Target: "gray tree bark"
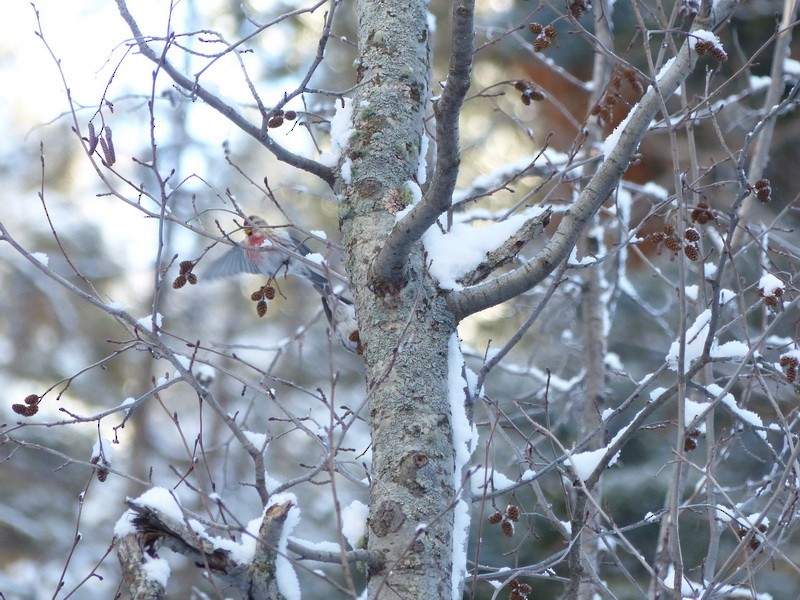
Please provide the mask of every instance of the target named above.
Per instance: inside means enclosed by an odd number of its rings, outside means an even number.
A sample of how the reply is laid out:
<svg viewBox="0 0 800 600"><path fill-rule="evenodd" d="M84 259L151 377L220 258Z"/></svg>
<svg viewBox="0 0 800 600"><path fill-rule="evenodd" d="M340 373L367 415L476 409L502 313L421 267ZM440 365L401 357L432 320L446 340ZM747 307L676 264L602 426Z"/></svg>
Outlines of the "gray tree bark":
<svg viewBox="0 0 800 600"><path fill-rule="evenodd" d="M413 239L399 273L385 279L374 276L373 261L396 223L385 197L406 197L405 183L414 180L418 165L426 106L430 66L425 3L420 0L390 3L362 0L358 6L360 87L354 99L353 133L347 155L352 162L352 179L339 182L341 234L358 315L360 338L363 344L369 394L373 451L368 551L375 561L370 573L369 597L442 598L450 596L451 579L453 515L448 508L454 500L454 456L447 379L449 338L455 333L455 320L424 266L422 245Z"/></svg>

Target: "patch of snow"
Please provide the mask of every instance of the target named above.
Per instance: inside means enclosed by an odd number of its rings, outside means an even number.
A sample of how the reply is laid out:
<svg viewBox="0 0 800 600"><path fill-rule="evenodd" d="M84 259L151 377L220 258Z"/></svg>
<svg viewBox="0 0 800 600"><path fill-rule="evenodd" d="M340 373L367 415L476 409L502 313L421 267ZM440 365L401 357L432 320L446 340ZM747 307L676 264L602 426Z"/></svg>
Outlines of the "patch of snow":
<svg viewBox="0 0 800 600"><path fill-rule="evenodd" d="M760 278L758 285L758 289L760 290L764 297L773 297L777 294L782 295L785 285L779 278L769 273L767 273Z"/></svg>
<svg viewBox="0 0 800 600"><path fill-rule="evenodd" d="M150 508L178 522L183 522L183 511L175 493L168 489L160 487L154 487L143 494L136 499L136 503Z"/></svg>
<svg viewBox="0 0 800 600"><path fill-rule="evenodd" d="M154 319L156 327L160 329L163 321L163 317L160 313L156 313L154 318L152 314L137 320L137 326L144 330L152 332L153 323Z"/></svg>
<svg viewBox="0 0 800 600"><path fill-rule="evenodd" d="M319 158L320 162L326 166L331 167L336 166L342 153L347 146L349 139L354 132L352 125L353 111L352 98L343 98L343 105L337 102L335 114L331 120L330 145L330 152L324 153Z"/></svg>
<svg viewBox="0 0 800 600"><path fill-rule="evenodd" d="M148 580L154 581L163 587L167 586L170 573L170 568L168 562L162 558L155 558L145 553L143 564L142 562L142 570Z"/></svg>
<svg viewBox="0 0 800 600"><path fill-rule="evenodd" d="M684 371L691 362L701 356L708 332L708 324L711 317L711 309L706 309L697 317L692 325L687 329L685 337L684 364ZM665 359L670 369L674 371L678 370L678 360L680 345L679 340L673 342Z"/></svg>
<svg viewBox="0 0 800 600"><path fill-rule="evenodd" d="M495 250L520 229L527 220L534 218L546 210L541 207L532 207L503 221L488 224L482 227L464 223L454 223L450 231L443 234L438 224L434 224L421 238L430 259L430 272L436 279L442 289L455 290L462 289L457 279L474 269L484 261L488 252Z"/></svg>
<svg viewBox="0 0 800 600"><path fill-rule="evenodd" d="M369 507L365 504L355 499L347 506L341 510L342 532L352 548L359 548L364 540L367 533L367 522L369 515Z"/></svg>

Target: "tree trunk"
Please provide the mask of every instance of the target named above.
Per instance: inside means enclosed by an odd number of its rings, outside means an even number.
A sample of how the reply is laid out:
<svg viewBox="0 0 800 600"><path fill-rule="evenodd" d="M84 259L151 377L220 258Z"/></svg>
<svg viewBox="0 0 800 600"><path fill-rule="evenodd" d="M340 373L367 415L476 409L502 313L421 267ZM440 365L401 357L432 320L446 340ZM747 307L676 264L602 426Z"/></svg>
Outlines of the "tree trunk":
<svg viewBox="0 0 800 600"><path fill-rule="evenodd" d="M372 475L368 549L378 560L370 575L369 598L387 594L403 598L444 598L450 596L451 580L453 513L448 508L455 498L453 438L447 384L448 344L456 322L424 267L422 246L418 243L411 249L403 281L376 283L370 267L396 220L391 198L408 204L410 196L405 182L414 181L418 168L429 79L429 55L425 4L418 0L410 2L363 0L358 5L359 45L359 88L354 99L353 132L344 161L352 161L350 179L338 181L341 233L354 295L366 365L372 432Z"/></svg>

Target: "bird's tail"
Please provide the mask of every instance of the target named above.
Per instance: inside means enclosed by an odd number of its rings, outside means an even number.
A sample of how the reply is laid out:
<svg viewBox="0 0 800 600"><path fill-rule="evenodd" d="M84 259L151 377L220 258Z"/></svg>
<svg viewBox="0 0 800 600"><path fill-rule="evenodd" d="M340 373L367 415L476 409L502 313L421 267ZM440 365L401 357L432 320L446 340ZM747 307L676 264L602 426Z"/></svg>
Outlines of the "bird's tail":
<svg viewBox="0 0 800 600"><path fill-rule="evenodd" d="M347 350L359 355L363 353L353 302L342 293L337 294L333 293L328 295L323 294L321 298L323 309L334 335Z"/></svg>
<svg viewBox="0 0 800 600"><path fill-rule="evenodd" d="M315 290L320 294L323 299L329 296L335 295L329 279L322 274L312 270L308 269L307 277L308 281L312 284Z"/></svg>

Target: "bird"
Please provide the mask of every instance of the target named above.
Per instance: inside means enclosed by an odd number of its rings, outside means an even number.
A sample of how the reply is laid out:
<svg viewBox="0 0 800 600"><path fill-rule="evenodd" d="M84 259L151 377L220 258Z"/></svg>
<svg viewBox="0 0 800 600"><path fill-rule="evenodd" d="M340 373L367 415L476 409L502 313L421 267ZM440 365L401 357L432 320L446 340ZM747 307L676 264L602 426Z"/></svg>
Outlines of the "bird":
<svg viewBox="0 0 800 600"><path fill-rule="evenodd" d="M202 274L207 280L236 275L242 273L261 274L273 280L281 275L294 275L308 280L321 295L333 293L331 284L321 270L315 269L303 258L312 252L301 239L285 231L274 231L263 218L252 214L245 219L243 228L246 238L243 246L235 246L213 262Z"/></svg>
<svg viewBox="0 0 800 600"><path fill-rule="evenodd" d="M241 273L262 274L272 280L281 275L294 275L309 282L320 295L324 312L335 336L348 351L358 354L362 353L354 304L348 289L335 291L329 277L330 271L323 271L323 266L302 259L312 252L305 243L287 231L274 231L263 218L252 214L244 220L243 228L246 238L243 246L235 246L213 262L203 273L203 277L208 280L233 276Z"/></svg>

